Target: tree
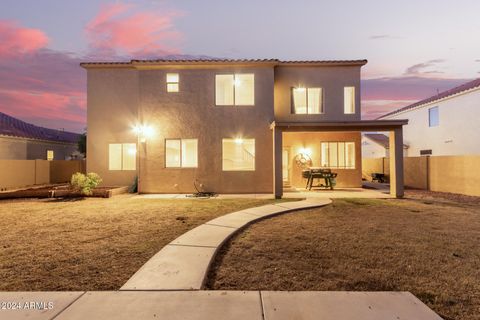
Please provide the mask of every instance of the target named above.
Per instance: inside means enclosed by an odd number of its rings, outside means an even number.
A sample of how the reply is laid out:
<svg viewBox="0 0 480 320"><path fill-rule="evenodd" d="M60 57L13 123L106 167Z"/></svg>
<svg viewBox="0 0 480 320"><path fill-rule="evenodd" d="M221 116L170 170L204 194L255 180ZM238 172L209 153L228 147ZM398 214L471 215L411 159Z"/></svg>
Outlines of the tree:
<svg viewBox="0 0 480 320"><path fill-rule="evenodd" d="M85 155L86 156L87 137L86 132L85 131L83 134L81 134L79 139L77 143L78 143L78 148L79 152Z"/></svg>

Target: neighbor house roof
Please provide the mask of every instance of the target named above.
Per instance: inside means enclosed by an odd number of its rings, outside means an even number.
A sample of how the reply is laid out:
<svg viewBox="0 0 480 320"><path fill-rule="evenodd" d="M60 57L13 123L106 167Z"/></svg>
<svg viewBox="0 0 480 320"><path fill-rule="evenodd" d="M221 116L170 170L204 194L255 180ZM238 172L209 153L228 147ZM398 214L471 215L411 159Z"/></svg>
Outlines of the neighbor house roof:
<svg viewBox="0 0 480 320"><path fill-rule="evenodd" d="M45 128L33 125L20 120L0 112L0 135L26 138L59 142L75 143L79 141L80 135L76 133L69 132Z"/></svg>
<svg viewBox="0 0 480 320"><path fill-rule="evenodd" d="M363 135L372 141L378 144L383 147L388 149L389 147L389 137L384 134L372 133L365 133ZM408 146L404 144L403 146L405 149L409 147Z"/></svg>
<svg viewBox="0 0 480 320"><path fill-rule="evenodd" d="M217 64L221 65L236 64L234 65L243 64L252 64L278 66L297 66L299 65L310 66L364 66L368 61L364 59L360 60L306 60L284 61L277 59L229 59L207 58L200 59L160 59L140 60L134 59L127 62L84 62L79 64L84 68L113 67L123 67L132 68L150 65L169 65L173 64L180 65L204 65Z"/></svg>
<svg viewBox="0 0 480 320"><path fill-rule="evenodd" d="M480 78L474 80L453 88L439 93L438 94L422 100L407 106L388 113L377 118L377 119L381 119L386 117L392 115L411 109L443 99L448 97L454 95L480 87Z"/></svg>

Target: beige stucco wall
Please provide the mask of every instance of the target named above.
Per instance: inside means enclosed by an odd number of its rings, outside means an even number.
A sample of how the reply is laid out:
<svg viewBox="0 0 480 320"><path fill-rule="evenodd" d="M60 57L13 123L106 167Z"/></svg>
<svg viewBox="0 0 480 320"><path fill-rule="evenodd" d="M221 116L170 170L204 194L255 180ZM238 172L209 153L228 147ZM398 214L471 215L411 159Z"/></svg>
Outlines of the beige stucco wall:
<svg viewBox="0 0 480 320"><path fill-rule="evenodd" d="M360 66L327 66L319 67L297 66L281 66L275 68L275 119L278 121L348 121L361 119L360 98ZM319 87L323 88L325 113L312 115L296 114L291 114L291 87ZM344 86L355 86L355 114L344 114Z"/></svg>
<svg viewBox="0 0 480 320"><path fill-rule="evenodd" d="M285 132L283 135L283 147L288 148L290 155L290 184L296 187L304 188L306 184L306 179L303 179L301 175L302 168L296 165L294 159L296 155L300 153L300 149L304 148L308 148L312 151L311 158L313 167L320 167L321 161L321 142L355 142L355 150L356 154L355 161L355 169L332 169L332 171L338 173L337 180L337 187L361 187L361 175L362 169L360 137L360 132Z"/></svg>
<svg viewBox="0 0 480 320"><path fill-rule="evenodd" d="M87 171L99 173L106 185L130 185L138 173L142 193L185 193L195 191L193 184L195 180L204 186L202 190L223 193L273 192L273 153L271 124L272 120L309 121L360 120L360 66L326 66L312 67L276 66L266 64L234 65L160 65L133 67L119 66L115 68L88 68L88 120ZM234 107L228 106L215 106L215 75L227 73L255 73L255 106ZM131 129L135 124L149 125L156 133L138 146L137 171L108 171L108 143L137 143L137 138ZM222 170L222 138L255 138L256 146L255 171L244 171L230 172ZM291 86L297 86L299 82L307 86L320 86L324 88L326 114L303 116L290 114ZM165 168L165 138L198 139L198 168ZM343 115L343 86L356 86L356 113L352 115ZM180 78L180 93L166 93L166 76L168 72L178 73ZM359 173L346 180L349 185L359 186ZM359 158L356 164L362 165Z"/></svg>
<svg viewBox="0 0 480 320"><path fill-rule="evenodd" d="M50 173L49 177L50 183L56 183L69 182L73 174L78 172L85 173L86 171L85 160L67 161L55 160L53 161L49 161L50 169Z"/></svg>
<svg viewBox="0 0 480 320"><path fill-rule="evenodd" d="M429 163L430 173L429 178L430 190L435 191L458 193L475 196L480 196L480 156L440 156L436 157L430 157L430 165Z"/></svg>
<svg viewBox="0 0 480 320"><path fill-rule="evenodd" d="M71 160L73 161L59 160L50 161L44 160L0 160L0 189L8 189L43 184L65 182L71 181L70 180L71 175L76 172L84 172L84 160Z"/></svg>
<svg viewBox="0 0 480 320"><path fill-rule="evenodd" d="M480 196L480 160L480 156L432 156L430 157L408 157L404 158L404 170L405 186L420 189L428 189L433 191L457 193L469 195ZM377 158L375 159L362 159L364 179L370 180L370 174L373 172L382 172L382 161L385 165L384 173L389 174L388 159L384 158Z"/></svg>
<svg viewBox="0 0 480 320"><path fill-rule="evenodd" d="M64 160L78 150L77 144L54 142L6 136L0 136L0 159L6 160L8 159L15 160L31 160L40 159L47 160L47 150L54 150L54 160Z"/></svg>
<svg viewBox="0 0 480 320"><path fill-rule="evenodd" d="M191 192L195 190L193 186L194 179L204 185L204 190L225 193L272 192L273 181L272 148L272 133L269 126L273 119L273 69L264 67L250 68L195 69L175 70L180 75L180 93L166 93L165 74L174 70L140 70L140 118L155 130L155 136L146 142L140 152L141 161L140 170L141 192L149 193L176 192ZM238 107L224 106L215 106L215 77L216 73L255 73L255 105ZM255 139L255 171L235 171L231 172L222 170L222 138L236 138ZM198 139L198 168L165 168L165 150L164 141L169 138Z"/></svg>
<svg viewBox="0 0 480 320"><path fill-rule="evenodd" d="M136 175L136 171L108 171L108 152L110 143L136 143L137 139L131 129L137 122L138 96L138 71L129 69L93 69L88 71L87 92L87 128L88 132L87 147L87 171L99 174L103 180L103 185L131 185Z"/></svg>

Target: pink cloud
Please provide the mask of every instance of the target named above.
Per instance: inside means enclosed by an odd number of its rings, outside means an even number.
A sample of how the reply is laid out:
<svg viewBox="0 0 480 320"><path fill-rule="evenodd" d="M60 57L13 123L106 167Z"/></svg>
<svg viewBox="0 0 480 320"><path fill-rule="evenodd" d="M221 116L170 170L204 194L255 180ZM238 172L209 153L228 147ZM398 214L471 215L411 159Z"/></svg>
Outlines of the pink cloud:
<svg viewBox="0 0 480 320"><path fill-rule="evenodd" d="M3 58L13 56L17 54L29 53L34 52L41 48L43 48L48 44L49 40L47 36L41 30L21 27L16 22L12 21L0 20L0 57Z"/></svg>
<svg viewBox="0 0 480 320"><path fill-rule="evenodd" d="M182 37L180 33L174 29L173 20L181 14L178 11L166 10L160 13L155 13L147 11L140 11L137 7L132 4L127 4L117 3L102 6L99 13L87 25L85 31L91 47L95 52L105 55L129 55L140 56L152 54L160 55L169 54L175 54L179 52L178 43Z"/></svg>

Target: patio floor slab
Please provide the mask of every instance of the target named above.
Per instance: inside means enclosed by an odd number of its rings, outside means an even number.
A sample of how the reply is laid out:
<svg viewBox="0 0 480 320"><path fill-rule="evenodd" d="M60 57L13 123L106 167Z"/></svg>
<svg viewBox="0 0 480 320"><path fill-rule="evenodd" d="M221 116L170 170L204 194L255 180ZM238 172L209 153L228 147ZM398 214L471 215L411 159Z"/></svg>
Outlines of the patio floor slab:
<svg viewBox="0 0 480 320"><path fill-rule="evenodd" d="M0 292L0 319L4 319L15 320L19 319L42 320L52 319L80 297L85 292L75 292ZM15 309L11 309L13 308L12 302L15 304Z"/></svg>
<svg viewBox="0 0 480 320"><path fill-rule="evenodd" d="M208 247L195 247L187 246L167 245L142 266L119 290L181 290L198 289L202 287L205 275L211 260L212 260L216 249Z"/></svg>
<svg viewBox="0 0 480 320"><path fill-rule="evenodd" d="M312 320L316 319L329 320L349 320L353 319L360 320L393 320L404 319L427 320L442 320L439 316L409 292L300 292L262 291L262 300L265 316L265 320L288 320L293 319Z"/></svg>

